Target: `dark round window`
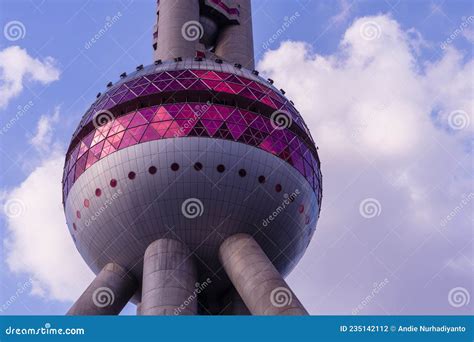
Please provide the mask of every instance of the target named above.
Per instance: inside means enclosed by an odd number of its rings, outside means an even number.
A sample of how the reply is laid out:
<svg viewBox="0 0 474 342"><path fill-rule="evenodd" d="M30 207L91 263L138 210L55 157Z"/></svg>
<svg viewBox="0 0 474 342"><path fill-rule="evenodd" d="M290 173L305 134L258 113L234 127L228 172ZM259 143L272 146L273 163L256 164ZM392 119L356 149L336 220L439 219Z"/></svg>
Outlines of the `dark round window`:
<svg viewBox="0 0 474 342"><path fill-rule="evenodd" d="M79 210L77 210L76 212L76 216L79 220L81 218L81 214Z"/></svg>
<svg viewBox="0 0 474 342"><path fill-rule="evenodd" d="M76 230L77 230L77 227L75 223L73 223L73 229Z"/></svg>
<svg viewBox="0 0 474 342"><path fill-rule="evenodd" d="M262 175L258 177L259 184L260 183L262 184L265 183L265 176Z"/></svg>
<svg viewBox="0 0 474 342"><path fill-rule="evenodd" d="M130 173L129 171L128 178L131 180L135 179L136 175L136 173L132 171Z"/></svg>
<svg viewBox="0 0 474 342"><path fill-rule="evenodd" d="M89 208L90 204L90 201L88 199L84 199L84 204L83 202L84 206L84 207Z"/></svg>
<svg viewBox="0 0 474 342"><path fill-rule="evenodd" d="M240 177L245 177L247 173L245 169L240 169L238 173Z"/></svg>
<svg viewBox="0 0 474 342"><path fill-rule="evenodd" d="M197 161L194 165L194 169L197 171L198 171L202 170L203 166L202 163L198 162Z"/></svg>
<svg viewBox="0 0 474 342"><path fill-rule="evenodd" d="M98 187L95 191L95 195L98 197L100 197L102 192L101 191L100 187L99 189Z"/></svg>
<svg viewBox="0 0 474 342"><path fill-rule="evenodd" d="M111 187L115 188L117 185L117 180L115 179L111 179L110 184Z"/></svg>
<svg viewBox="0 0 474 342"><path fill-rule="evenodd" d="M179 169L179 164L175 163L174 163L172 164L171 165L171 170L176 171Z"/></svg>
<svg viewBox="0 0 474 342"><path fill-rule="evenodd" d="M154 166L150 166L148 170L149 173L153 175L154 174L156 174L157 170L158 169Z"/></svg>
<svg viewBox="0 0 474 342"><path fill-rule="evenodd" d="M220 163L217 167L217 171L220 173L221 173L225 171L225 166L221 164Z"/></svg>
<svg viewBox="0 0 474 342"><path fill-rule="evenodd" d="M276 192L281 192L282 191L282 187L281 184L276 184L275 189Z"/></svg>

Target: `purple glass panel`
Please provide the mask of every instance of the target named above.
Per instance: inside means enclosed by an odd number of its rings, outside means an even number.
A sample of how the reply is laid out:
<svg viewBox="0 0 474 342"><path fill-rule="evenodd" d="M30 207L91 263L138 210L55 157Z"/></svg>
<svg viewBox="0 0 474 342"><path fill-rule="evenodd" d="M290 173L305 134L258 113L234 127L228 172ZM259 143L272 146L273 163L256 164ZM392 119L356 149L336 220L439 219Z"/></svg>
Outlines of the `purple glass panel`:
<svg viewBox="0 0 474 342"><path fill-rule="evenodd" d="M207 120L203 119L201 121L206 130L210 136L213 136L220 127L222 125L222 121Z"/></svg>
<svg viewBox="0 0 474 342"><path fill-rule="evenodd" d="M129 128L131 128L143 125L148 123L148 121L143 117L139 111L137 111L130 123L128 127Z"/></svg>
<svg viewBox="0 0 474 342"><path fill-rule="evenodd" d="M238 140L243 133L247 128L247 126L236 124L234 124L227 122L227 126L229 127L230 132L235 140Z"/></svg>
<svg viewBox="0 0 474 342"><path fill-rule="evenodd" d="M310 151L295 134L288 130L275 130L270 123L270 119L245 110L214 104L210 105L199 103L177 103L141 109L122 116L104 126L98 128L87 136L73 149L66 162L64 177L64 188L66 196L75 179L94 163L117 150L142 142L184 136L195 136L210 137L239 141L262 149L278 156L292 165L310 182L314 189L318 189L319 174L315 175L313 170L318 170L317 162ZM202 115L199 121L197 114ZM108 138L104 137L108 130ZM76 157L80 159L74 164Z"/></svg>
<svg viewBox="0 0 474 342"><path fill-rule="evenodd" d="M151 141L160 139L161 137L160 135L154 127L155 124L151 123L146 129L140 141L141 142Z"/></svg>

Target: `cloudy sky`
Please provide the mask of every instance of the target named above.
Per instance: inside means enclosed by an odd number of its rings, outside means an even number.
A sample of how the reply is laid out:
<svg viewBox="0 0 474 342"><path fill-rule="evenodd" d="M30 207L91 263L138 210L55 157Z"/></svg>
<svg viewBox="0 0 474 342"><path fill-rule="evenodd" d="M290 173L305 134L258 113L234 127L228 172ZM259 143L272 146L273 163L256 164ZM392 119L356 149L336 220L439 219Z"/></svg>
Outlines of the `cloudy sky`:
<svg viewBox="0 0 474 342"><path fill-rule="evenodd" d="M470 1L389 0L381 1L253 0L255 47L258 70L286 91L304 117L319 148L323 175L323 205L316 233L305 255L287 280L311 314L470 314L474 307L474 249L473 238L474 216L473 161L474 101L473 76L474 8ZM62 210L60 185L64 153L72 134L82 115L107 83L118 79L118 75L152 61L151 40L155 1L87 1L1 0L0 6L0 151L1 246L0 251L0 314L63 314L94 277L77 252L67 231ZM119 19L95 44L89 44L92 37L113 17L118 15ZM128 305L123 313L134 314L134 305Z"/></svg>

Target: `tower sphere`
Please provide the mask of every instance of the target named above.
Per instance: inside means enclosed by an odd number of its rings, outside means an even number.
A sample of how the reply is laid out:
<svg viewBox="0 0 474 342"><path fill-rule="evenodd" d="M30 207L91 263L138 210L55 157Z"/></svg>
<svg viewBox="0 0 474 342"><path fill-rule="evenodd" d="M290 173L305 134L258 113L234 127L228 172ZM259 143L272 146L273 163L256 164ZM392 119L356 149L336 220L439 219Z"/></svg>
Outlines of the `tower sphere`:
<svg viewBox="0 0 474 342"><path fill-rule="evenodd" d="M159 238L168 237L183 241L198 256L201 279L221 270L217 255L219 246L226 237L239 232L252 235L282 274L287 274L303 254L315 230L321 201L321 175L316 147L302 118L289 100L267 81L249 70L210 60L185 59L178 62L171 61L145 67L123 78L100 96L83 117L72 138L66 157L63 181L63 200L68 226L77 248L92 270L97 273L109 262L117 262L141 280L143 254L148 245Z"/></svg>

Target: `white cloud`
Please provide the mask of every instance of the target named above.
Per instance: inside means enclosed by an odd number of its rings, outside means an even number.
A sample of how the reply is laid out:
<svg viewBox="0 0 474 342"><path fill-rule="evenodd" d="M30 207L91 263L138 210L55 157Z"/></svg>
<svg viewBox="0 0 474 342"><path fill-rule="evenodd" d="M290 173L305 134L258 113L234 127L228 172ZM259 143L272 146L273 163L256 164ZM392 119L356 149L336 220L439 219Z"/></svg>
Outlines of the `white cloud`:
<svg viewBox="0 0 474 342"><path fill-rule="evenodd" d="M62 206L61 179L64 160L64 153L52 139L53 124L59 121L59 111L57 107L52 116L42 116L38 122L37 133L30 142L41 151L38 165L20 185L4 194L2 199L8 234L4 242L8 266L14 273L28 273L32 279L32 294L51 299L63 301L75 301L92 279L93 275L77 251L67 229ZM45 153L48 143L50 148L48 153Z"/></svg>
<svg viewBox="0 0 474 342"><path fill-rule="evenodd" d="M52 145L53 141L54 125L59 121L59 106L54 109L54 110L52 115L42 115L39 120L37 126L36 132L34 136L30 138L30 143L39 151L44 151L51 150Z"/></svg>
<svg viewBox="0 0 474 342"><path fill-rule="evenodd" d="M349 0L338 0L338 4L340 8L339 12L337 14L330 18L330 22L335 24L338 25L348 20L348 19L352 13L353 7L355 5L355 1L349 2Z"/></svg>
<svg viewBox="0 0 474 342"><path fill-rule="evenodd" d="M320 221L313 241L304 257L289 279L313 314L349 314L371 290L373 283L383 281L386 277L391 281L361 314L427 313L449 313L452 309L445 299L450 288L461 285L474 291L472 279L472 211L466 209L444 227L439 224L460 201L463 194L472 189L472 134L474 101L472 79L474 64L472 60L464 62L461 52L448 48L441 59L432 63L420 62L420 50L428 45L420 35L412 30L405 31L388 15L358 18L346 31L336 53L326 56L318 55L307 44L300 42L284 42L277 50L267 52L257 68L284 88L304 117L319 147L323 176L323 204ZM381 215L372 219L363 218L358 211L361 201L370 197L378 199L382 207ZM454 111L461 111L472 124L459 130L451 128L447 117ZM462 260L471 267L445 267L446 263L461 252ZM455 312L460 315L471 308L465 307Z"/></svg>
<svg viewBox="0 0 474 342"><path fill-rule="evenodd" d="M12 99L20 94L23 89L25 81L37 81L46 84L50 83L59 79L59 71L55 66L54 58L48 57L41 61L30 56L25 49L15 46L11 46L0 51L0 109L5 108Z"/></svg>

